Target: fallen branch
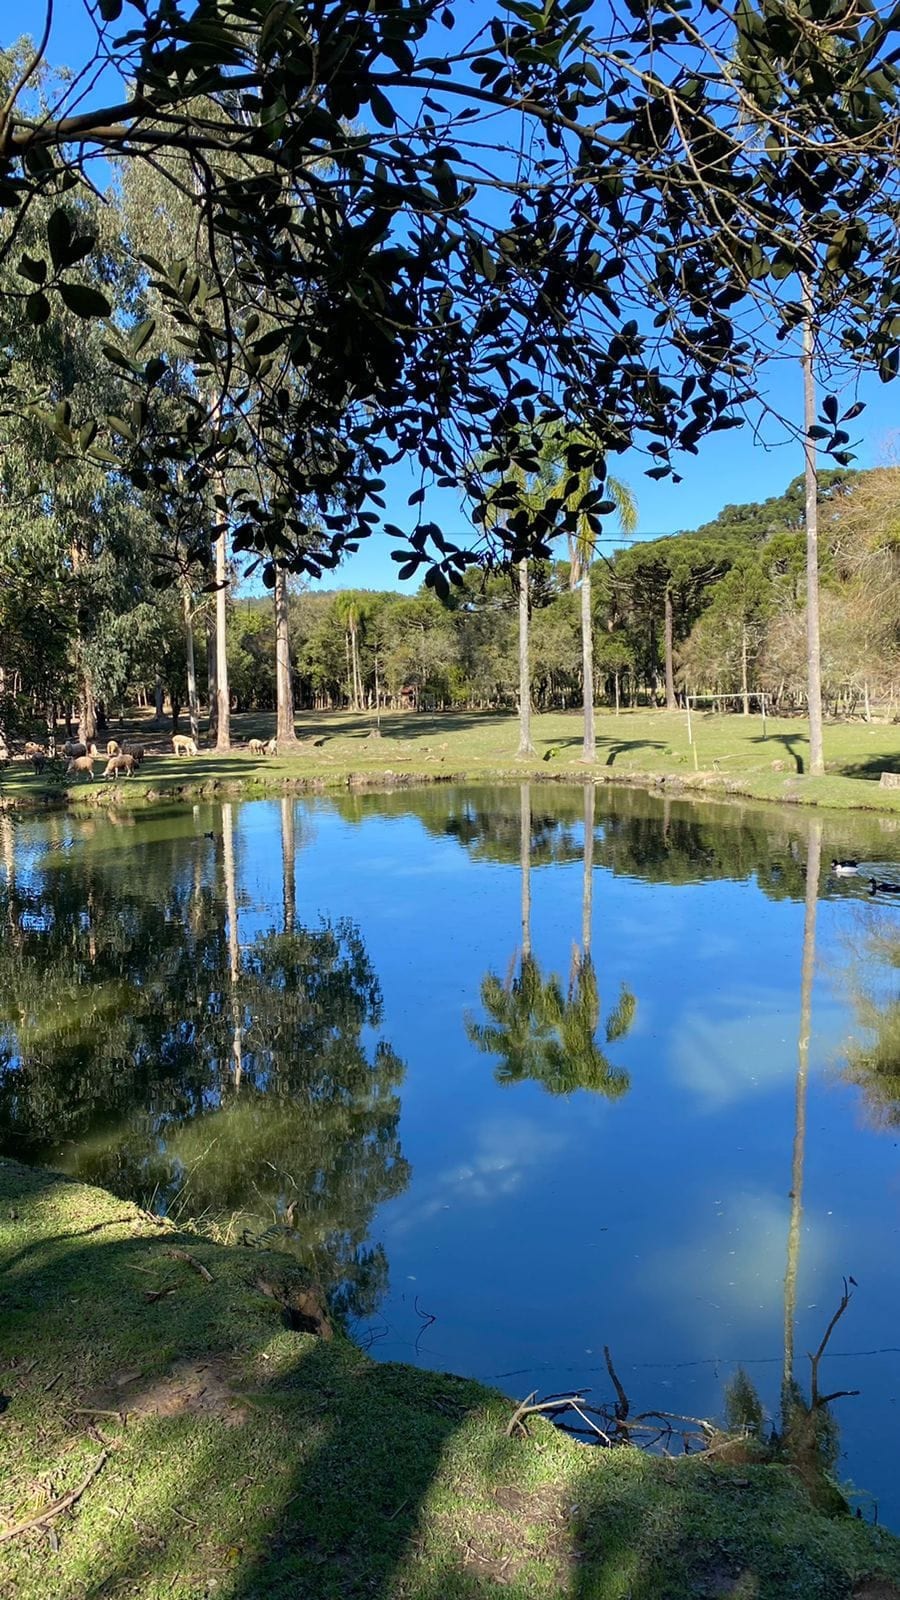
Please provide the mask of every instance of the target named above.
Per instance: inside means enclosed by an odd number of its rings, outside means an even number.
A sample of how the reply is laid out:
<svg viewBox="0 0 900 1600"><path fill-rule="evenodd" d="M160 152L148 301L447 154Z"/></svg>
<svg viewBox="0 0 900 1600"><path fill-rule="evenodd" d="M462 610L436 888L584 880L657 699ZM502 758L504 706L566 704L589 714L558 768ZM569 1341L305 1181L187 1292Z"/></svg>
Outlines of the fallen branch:
<svg viewBox="0 0 900 1600"><path fill-rule="evenodd" d="M0 1531L0 1544L31 1530L45 1525L75 1505L104 1466L109 1457L109 1451L103 1451L95 1461L81 1484L56 1500L42 1512L17 1524Z"/></svg>
<svg viewBox="0 0 900 1600"><path fill-rule="evenodd" d="M164 1253L171 1258L186 1263L208 1283L213 1283L213 1276L205 1266L193 1256L189 1252L169 1247Z"/></svg>
<svg viewBox="0 0 900 1600"><path fill-rule="evenodd" d="M628 1417L630 1407L627 1395L614 1367L609 1347L604 1345L604 1355L607 1371L616 1391L617 1397L617 1403L615 1409L616 1420L622 1424Z"/></svg>
<svg viewBox="0 0 900 1600"><path fill-rule="evenodd" d="M852 1293L846 1277L843 1281L843 1292L839 1305L828 1324L819 1346L815 1353L808 1353L811 1366L810 1410L821 1408L831 1400L839 1397L844 1393L851 1394L859 1391L849 1391L837 1393L824 1397L819 1394L818 1377L819 1365L836 1326L846 1311L852 1298ZM855 1281L851 1278L849 1282L855 1285Z"/></svg>
<svg viewBox="0 0 900 1600"><path fill-rule="evenodd" d="M572 1408L584 1403L583 1397L579 1394L558 1397L533 1404L537 1391L533 1391L515 1410L505 1430L507 1437L511 1437L517 1428L527 1416Z"/></svg>

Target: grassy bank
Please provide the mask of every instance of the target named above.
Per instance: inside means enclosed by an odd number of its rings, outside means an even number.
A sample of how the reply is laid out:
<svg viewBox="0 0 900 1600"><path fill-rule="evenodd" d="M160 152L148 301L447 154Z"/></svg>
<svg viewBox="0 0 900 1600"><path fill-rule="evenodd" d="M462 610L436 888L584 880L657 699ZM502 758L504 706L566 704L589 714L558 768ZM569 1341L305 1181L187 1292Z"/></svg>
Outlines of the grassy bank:
<svg viewBox="0 0 900 1600"><path fill-rule="evenodd" d="M300 747L289 755L257 758L246 749L247 740L272 733L271 717L237 716L233 719L234 750L227 756L204 750L196 759L172 757L170 739L145 720L112 729L116 737L140 737L149 753L139 777L111 787L74 780L66 787L36 775L23 763L15 760L0 777L0 798L15 805L58 800L62 792L80 805L104 800L127 804L175 794L188 795L227 789L265 790L288 784L325 788L361 783L428 781L450 776L472 778L568 777L579 782L588 771L599 781L651 783L664 779L671 787L742 795L765 800L848 809L900 810L900 791L879 788L881 771L900 771L900 729L892 724L837 723L826 728L827 775L809 779L805 725L801 720L769 719L764 730L760 717L694 715L690 744L685 714L641 711L598 715L596 763L587 769L580 759L581 725L577 713L540 716L534 719L535 757L518 759L516 717L490 713L384 714L378 733L370 715L306 713L296 720Z"/></svg>
<svg viewBox="0 0 900 1600"><path fill-rule="evenodd" d="M733 1600L900 1600L900 1540L849 1517L831 1521L813 1509L798 1481L784 1467L727 1465L695 1456L665 1462L629 1449L606 1452L579 1445L538 1420L527 1438L506 1437L510 1401L469 1381L372 1361L339 1335L331 1342L284 1328L278 1305L255 1286L261 1275L290 1296L293 1269L287 1256L215 1244L160 1227L130 1204L59 1177L0 1162L0 1256L5 1288L0 1336L4 1408L0 1430L0 1594L24 1600L125 1596L177 1600L215 1594L233 1600L372 1600L484 1600L488 1596L581 1600L677 1600L688 1595ZM78 1487L80 1498L43 1524L3 1540L4 1530L39 1516Z"/></svg>

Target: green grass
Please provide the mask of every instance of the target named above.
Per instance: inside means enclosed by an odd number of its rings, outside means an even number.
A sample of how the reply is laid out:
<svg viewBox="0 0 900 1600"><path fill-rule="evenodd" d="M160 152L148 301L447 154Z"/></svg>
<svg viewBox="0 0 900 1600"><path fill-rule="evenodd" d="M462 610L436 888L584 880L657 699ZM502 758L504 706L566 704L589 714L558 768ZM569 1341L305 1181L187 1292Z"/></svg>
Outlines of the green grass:
<svg viewBox="0 0 900 1600"><path fill-rule="evenodd" d="M899 1600L900 1541L849 1517L831 1520L813 1509L798 1481L781 1466L728 1466L698 1457L662 1461L630 1449L608 1452L582 1447L539 1420L527 1438L506 1438L510 1401L469 1381L395 1365L377 1365L341 1335L329 1343L282 1327L277 1306L253 1287L254 1274L297 1270L276 1256L169 1231L108 1193L0 1162L0 1258L5 1289L0 1337L5 1408L0 1425L0 1530L30 1517L84 1479L105 1450L109 1456L78 1502L50 1525L0 1544L0 1593L11 1600L99 1600L103 1597L179 1600L214 1594L226 1600L526 1600L684 1600L688 1595L735 1600ZM185 1248L213 1275L211 1283L166 1251Z"/></svg>
<svg viewBox="0 0 900 1600"><path fill-rule="evenodd" d="M266 789L289 784L325 788L361 783L428 781L443 778L520 778L524 775L581 780L587 770L599 781L652 783L664 777L671 787L740 794L761 799L848 809L900 810L900 792L878 787L881 771L900 771L900 726L882 723L837 723L826 726L827 776L809 779L806 727L801 719L768 719L764 738L761 717L693 715L694 745L690 745L684 713L639 711L597 715L597 761L588 769L581 760L581 717L576 713L538 716L533 719L534 758L518 759L516 716L496 713L384 714L379 737L372 737L374 718L369 715L304 713L296 721L301 747L289 756L254 757L246 749L247 740L273 733L272 716L234 716L234 750L226 756L205 749L196 759L172 757L170 738L154 733L148 719L129 724L125 735L145 739L149 754L139 776L112 787L72 780L65 792L80 805L99 801L127 804L158 796ZM0 794L15 804L59 796L62 786L38 777L18 759L0 777Z"/></svg>

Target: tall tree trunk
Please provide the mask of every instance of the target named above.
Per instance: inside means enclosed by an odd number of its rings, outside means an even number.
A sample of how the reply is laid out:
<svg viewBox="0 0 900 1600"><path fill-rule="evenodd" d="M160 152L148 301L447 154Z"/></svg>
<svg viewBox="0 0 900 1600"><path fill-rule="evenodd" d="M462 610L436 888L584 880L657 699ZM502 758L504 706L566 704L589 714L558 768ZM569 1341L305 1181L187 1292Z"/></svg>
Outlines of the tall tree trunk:
<svg viewBox="0 0 900 1600"><path fill-rule="evenodd" d="M665 702L667 710L677 710L674 677L674 627L672 599L670 590L667 584L664 596L664 647L665 669Z"/></svg>
<svg viewBox="0 0 900 1600"><path fill-rule="evenodd" d="M530 919L531 915L530 871L531 821L530 784L526 782L520 785L520 861L521 883L521 947L523 959L529 957L531 953Z"/></svg>
<svg viewBox="0 0 900 1600"><path fill-rule="evenodd" d="M810 824L807 859L805 909L801 972L800 1021L798 1040L798 1063L795 1093L795 1125L793 1145L790 1198L791 1202L784 1287L784 1343L783 1392L787 1390L793 1376L795 1327L804 1169L812 996L815 962L817 902L821 862L822 822L814 819Z"/></svg>
<svg viewBox="0 0 900 1600"><path fill-rule="evenodd" d="M155 723L161 724L164 714L164 687L161 681L157 679L154 685L154 695Z"/></svg>
<svg viewBox="0 0 900 1600"><path fill-rule="evenodd" d="M293 934L296 918L295 860L295 819L293 798L285 796L281 800L281 820L283 899L283 930L285 934Z"/></svg>
<svg viewBox="0 0 900 1600"><path fill-rule="evenodd" d="M238 985L240 973L240 952L233 819L233 810L230 803L224 802L222 806L222 823L223 857L228 935L230 1003L232 1016L232 1037L233 1081L236 1089L240 1088L242 1076L242 1021Z"/></svg>
<svg viewBox="0 0 900 1600"><path fill-rule="evenodd" d="M617 669L614 674L615 709L615 714L619 716L620 708L620 676Z"/></svg>
<svg viewBox="0 0 900 1600"><path fill-rule="evenodd" d="M585 552L582 568L581 585L581 614L584 728L582 761L593 762L596 757L594 702L593 642L592 629L593 625L591 583L589 553Z"/></svg>
<svg viewBox="0 0 900 1600"><path fill-rule="evenodd" d="M208 615L206 621L207 677L208 719L208 742L211 747L216 740L218 715L216 661L215 624L214 618Z"/></svg>
<svg viewBox="0 0 900 1600"><path fill-rule="evenodd" d="M274 593L276 647L276 739L279 747L296 743L289 631L288 581L286 571L276 565Z"/></svg>
<svg viewBox="0 0 900 1600"><path fill-rule="evenodd" d="M529 644L529 575L527 559L522 559L518 566L519 586L518 615L519 689L519 755L531 755L535 753L531 735L531 694Z"/></svg>
<svg viewBox="0 0 900 1600"><path fill-rule="evenodd" d="M97 737L97 718L92 679L88 668L83 668L82 673L78 710L78 739L87 745Z"/></svg>
<svg viewBox="0 0 900 1600"><path fill-rule="evenodd" d="M582 895L582 959L585 964L590 960L592 935L592 907L593 861L595 811L595 787L592 781L584 786L583 886Z"/></svg>
<svg viewBox="0 0 900 1600"><path fill-rule="evenodd" d="M217 508L215 546L216 604L216 747L217 752L227 752L231 749L230 732L230 698L227 656L227 596L228 576L227 521L225 513Z"/></svg>
<svg viewBox="0 0 900 1600"><path fill-rule="evenodd" d="M351 644L352 660L354 707L355 711L363 711L363 697L362 682L359 661L359 651L358 628L354 625L351 630Z"/></svg>
<svg viewBox="0 0 900 1600"><path fill-rule="evenodd" d="M742 623L741 630L741 672L743 715L748 717L750 713L748 686L747 639L747 632L746 625Z"/></svg>
<svg viewBox="0 0 900 1600"><path fill-rule="evenodd" d="M186 581L182 587L182 602L185 642L186 667L188 702L191 736L195 742L199 742L199 701L197 687L193 630L191 594L189 585Z"/></svg>
<svg viewBox="0 0 900 1600"><path fill-rule="evenodd" d="M347 701L349 709L354 709L354 705L355 677L352 672L351 663L351 646L350 642L351 636L349 629L345 631L345 647L347 682Z"/></svg>
<svg viewBox="0 0 900 1600"><path fill-rule="evenodd" d="M817 447L810 431L816 424L816 394L814 364L814 310L812 290L809 279L805 275L800 279L804 314L802 330L802 362L804 397L804 428L807 612L807 689L810 749L809 773L815 776L824 774L819 587L817 476Z"/></svg>

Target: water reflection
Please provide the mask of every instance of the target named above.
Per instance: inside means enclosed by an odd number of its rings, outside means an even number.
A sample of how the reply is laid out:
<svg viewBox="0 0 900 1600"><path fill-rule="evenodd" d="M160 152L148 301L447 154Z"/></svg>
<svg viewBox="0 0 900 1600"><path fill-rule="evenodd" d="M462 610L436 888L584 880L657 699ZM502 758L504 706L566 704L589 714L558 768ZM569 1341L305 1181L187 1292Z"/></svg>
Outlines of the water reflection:
<svg viewBox="0 0 900 1600"><path fill-rule="evenodd" d="M531 948L531 785L523 782L520 791L521 950L517 969L514 955L505 981L489 971L481 982L481 1004L489 1020L486 1024L467 1017L467 1037L481 1051L499 1058L495 1076L502 1085L531 1080L553 1095L568 1095L581 1088L615 1099L625 1094L631 1084L627 1072L613 1065L596 1039L601 1017L599 988L591 951L594 824L594 785L584 786L584 810L581 948L574 946L567 992L556 974L544 977ZM619 1001L605 1023L605 1041L608 1046L625 1037L634 1021L636 998L623 984Z"/></svg>
<svg viewBox="0 0 900 1600"><path fill-rule="evenodd" d="M384 1251L368 1242L373 1211L402 1190L410 1178L397 1133L404 1064L383 1039L371 1037L383 1021L380 985L357 926L349 919L298 925L294 905L293 821L287 801L282 811L283 899L281 922L241 946L234 809L224 803L215 840L183 835L145 853L130 878L111 870L91 849L49 855L39 871L13 876L4 888L7 935L0 945L0 1137L3 1147L169 1211L215 1220L232 1234L288 1224L278 1239L311 1264L327 1285L345 1284L357 1311L372 1310L387 1280Z"/></svg>
<svg viewBox="0 0 900 1600"><path fill-rule="evenodd" d="M458 786L95 817L0 820L0 1145L184 1215L210 1218L231 1238L270 1229L367 1310L380 1303L383 1354L474 1374L518 1394L606 1383L599 1353L607 1341L640 1403L704 1416L721 1412L722 1380L743 1360L780 1435L780 1380L793 1376L810 1406L806 1351L816 1347L846 1272L862 1284L829 1361L828 1388L863 1388L839 1409L853 1474L900 1515L891 1462L877 1455L884 1403L899 1381L892 1332L898 1306L889 1230L896 1229L896 1149L857 1110L869 1103L885 1126L896 1128L900 1030L894 909L870 904L866 880L828 878L815 859L900 857L894 818L824 816L602 788L531 784L506 788ZM857 959L837 993L830 980L853 926L861 930ZM554 1262L554 1294L535 1287L534 1261ZM415 1298L439 1319L423 1338Z"/></svg>

